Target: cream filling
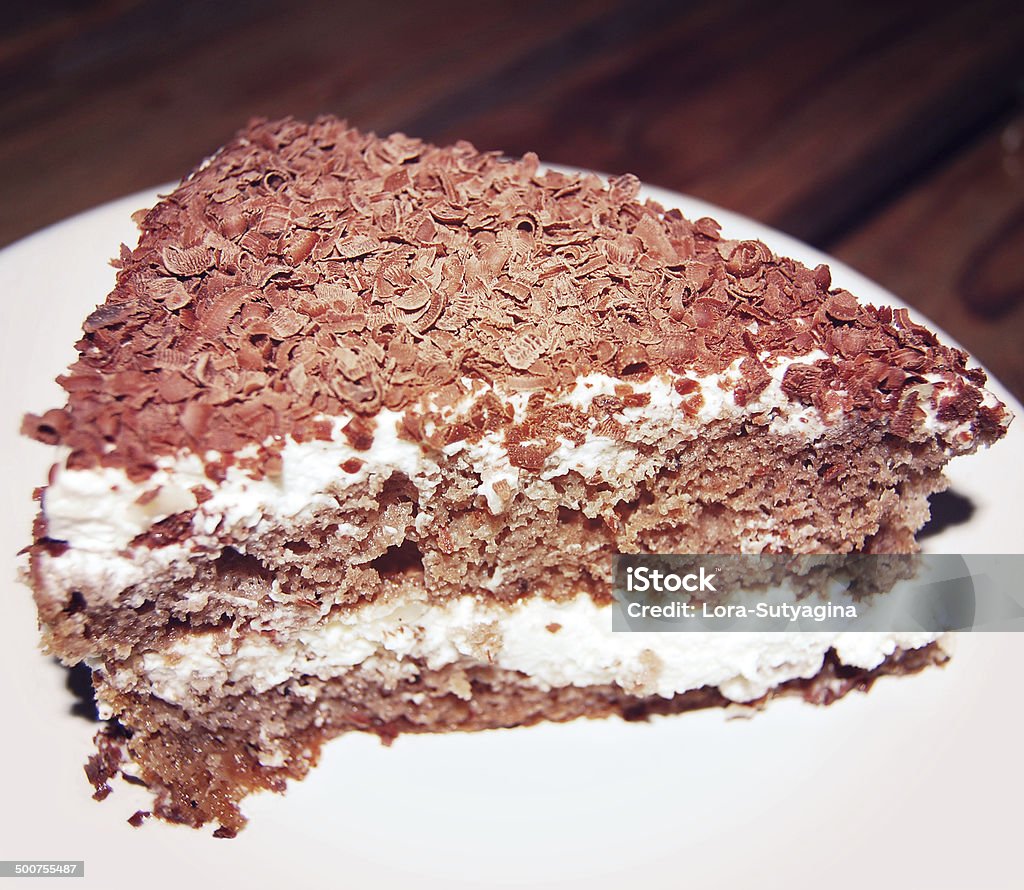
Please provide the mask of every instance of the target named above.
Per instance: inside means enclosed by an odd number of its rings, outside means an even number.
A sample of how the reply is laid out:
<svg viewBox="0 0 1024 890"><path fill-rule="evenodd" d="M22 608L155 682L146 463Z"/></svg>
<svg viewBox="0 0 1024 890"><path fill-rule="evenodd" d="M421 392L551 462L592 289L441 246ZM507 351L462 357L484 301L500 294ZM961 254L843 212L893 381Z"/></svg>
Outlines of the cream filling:
<svg viewBox="0 0 1024 890"><path fill-rule="evenodd" d="M464 596L439 604L407 596L388 602L378 601L332 615L326 622L288 633L251 633L234 638L223 632L196 634L171 642L164 650L145 654L134 669L157 696L176 704L232 683L237 692L263 692L295 678L311 676L326 680L363 665L395 664L395 679L416 674L418 661L432 670L455 664L487 664L522 673L539 688L616 684L633 695L668 697L705 686L717 687L729 700L751 702L786 680L813 677L821 668L825 654L832 647L843 664L872 670L897 649L919 649L942 635L922 632L635 633L611 631L611 606L597 606L587 594L581 594L560 603L536 596L510 605ZM132 676L112 677L115 685L131 683Z"/></svg>
<svg viewBox="0 0 1024 890"><path fill-rule="evenodd" d="M492 432L476 442L455 442L437 454L399 436L404 413L383 409L374 419L372 446L366 452L353 449L342 432L351 417L333 418L331 440L298 442L288 438L282 450L280 475L257 477L236 465L228 468L225 480L217 483L206 476L202 456L187 452L159 459L157 471L146 480L133 483L121 469L70 470L59 463L42 499L50 537L67 542L75 550L108 555L126 549L134 538L159 521L182 511L197 510L192 526L198 536L218 531L247 532L264 520L297 519L315 507L336 503L331 492L364 482L370 476L406 475L427 500L440 480L438 462L462 455L480 480L477 490L493 514L501 513L505 505L494 486L504 481L513 493L526 484L519 469L510 463L502 432ZM637 384L600 374L581 376L574 387L552 400L587 410L596 396L613 394L622 385L651 398L646 406L627 408L613 417L623 426L625 441L595 433L596 418L581 445L565 439L537 475L544 481L575 471L587 478L629 476L638 460L637 444L654 444L674 433L693 438L710 422L743 416L766 415L774 432L816 440L838 421L838 417L823 418L814 408L793 403L781 390L781 381L790 364L825 358L817 351L804 356L778 359L769 369L772 381L757 399L738 407L732 393L740 379L739 360L723 373L703 376L663 373ZM480 382L468 382L474 387L459 404L441 412L448 421L467 414L477 399L492 391L522 416L531 393L503 394ZM696 382L703 404L695 418L681 410L686 399L673 386L682 376ZM356 473L344 472L340 466L353 458L362 462ZM200 505L194 492L199 487L212 495ZM257 448L240 451L239 458L256 456ZM221 455L210 451L205 460L217 460Z"/></svg>
<svg viewBox="0 0 1024 890"><path fill-rule="evenodd" d="M462 471L476 477L482 505L496 516L504 511L511 497L520 492L535 498L552 496L550 480L572 473L620 487L658 470L658 457L643 456L638 446L696 438L709 422L756 416L775 433L815 441L829 435L843 420L842 409L826 418L816 408L792 402L780 388L786 371L793 363L810 363L826 357L820 350L796 357L762 357L771 379L759 397L740 407L733 394L741 378L739 359L718 375L660 373L639 384L600 374L581 376L570 390L549 395L549 402L588 409L597 396L614 394L621 385L650 398L644 407L628 407L613 416L623 429L621 439L597 433L598 418L592 418L581 443L564 438L537 473L523 471L510 462L502 431L490 432L477 442L456 441L437 453L398 435L405 414L384 409L374 418L372 447L362 452L351 447L343 432L351 417L333 418L331 439L297 442L287 437L281 452L281 473L259 477L236 465L228 467L224 480L216 483L205 474L205 460L191 451L160 459L154 475L135 483L120 469L70 470L58 463L42 499L50 537L71 545L60 557L45 557L47 582L56 589L84 584L109 596L197 552L217 551L225 536L242 540L283 524L300 524L314 509L338 507L338 497L355 485L404 473L420 493L420 513L429 514L429 501L441 479L440 464L459 463ZM490 392L510 405L521 421L531 393L506 394L478 381L466 381L469 392L457 405L441 408L429 404L423 411L428 425L433 412L450 421L468 413L477 399ZM182 542L158 548L130 546L133 539L170 515L194 510L190 536ZM938 379L920 386L925 428L938 435L959 437L963 448L970 447L970 429L938 422L935 404L948 387ZM752 533L751 548L771 537L773 520ZM695 382L694 394L680 395L675 386L681 378ZM702 400L695 417L684 410L684 403L698 393ZM341 466L354 459L361 463L354 473ZM237 453L238 458L256 456L256 447ZM211 451L204 458L216 461L221 455ZM200 504L196 491L207 494Z"/></svg>

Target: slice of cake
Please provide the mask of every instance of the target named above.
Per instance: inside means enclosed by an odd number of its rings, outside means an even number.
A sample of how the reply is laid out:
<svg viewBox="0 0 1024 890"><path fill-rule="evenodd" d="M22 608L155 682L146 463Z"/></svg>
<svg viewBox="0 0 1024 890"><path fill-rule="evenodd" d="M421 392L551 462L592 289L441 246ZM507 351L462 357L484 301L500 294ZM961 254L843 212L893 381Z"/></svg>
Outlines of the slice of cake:
<svg viewBox="0 0 1024 890"><path fill-rule="evenodd" d="M245 822L236 805L246 793L305 775L325 740L353 728L391 739L402 732L468 730L613 714L632 718L795 693L825 703L885 672L908 672L945 658L936 634L612 634L611 555L631 552L738 553L909 552L949 458L999 439L1010 418L960 351L943 345L904 312L866 306L831 285L828 267L808 269L755 241L725 241L716 223L638 200L638 180L540 172L535 156L513 161L460 143L444 149L398 135L382 140L325 117L312 124L256 121L138 220L140 246L121 252L116 289L86 320L77 361L62 378L68 405L25 420L25 433L61 449L41 501L28 568L47 648L68 664L87 662L107 726L88 770L101 796L118 770L129 769L153 789L157 816L231 835Z"/></svg>

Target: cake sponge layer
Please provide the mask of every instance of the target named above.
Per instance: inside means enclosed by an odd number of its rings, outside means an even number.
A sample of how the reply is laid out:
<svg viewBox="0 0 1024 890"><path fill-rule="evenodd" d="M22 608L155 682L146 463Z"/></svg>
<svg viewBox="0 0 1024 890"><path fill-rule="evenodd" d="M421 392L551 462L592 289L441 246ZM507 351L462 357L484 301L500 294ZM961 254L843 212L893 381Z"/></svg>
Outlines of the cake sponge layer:
<svg viewBox="0 0 1024 890"><path fill-rule="evenodd" d="M687 424L663 430L656 445L644 441L652 426L640 417L620 422L621 411L592 419L606 431L616 426L622 441L609 435L605 459L591 467L516 470L503 487L500 510L481 491L491 473L468 454L423 450L423 471L364 452L366 471L353 480L341 469L293 516L274 512L280 480L266 477L239 483L245 495L229 503L220 491L178 522L162 520L127 550L97 551L71 546L56 552L40 544L31 558L36 594L51 649L66 660L125 657L183 633L186 627L293 628L328 620L333 613L407 590L439 602L467 595L507 602L531 595L560 600L585 590L596 602L609 602L612 555L636 552L908 552L914 548L913 534L928 516L927 496L945 485L940 471L950 455L939 438L924 433L915 442L843 417L818 438L772 431L768 412L714 422L696 431ZM230 504L243 502L247 510L231 512Z"/></svg>
<svg viewBox="0 0 1024 890"><path fill-rule="evenodd" d="M261 694L214 700L206 710L187 710L145 693L124 693L108 688L101 674L96 680L100 696L110 701L132 730L128 736L114 727L98 737L99 751L87 769L100 797L110 792L109 780L118 773L126 756L134 761L133 769L156 793L154 812L163 819L197 827L217 821L220 836L233 836L246 822L237 805L250 792L266 789L282 792L288 779L302 778L317 761L322 743L337 735L352 730L374 732L388 743L401 733L479 730L618 714L630 720L703 708L728 706L731 701L711 686L670 697L630 695L617 685L541 689L520 674L474 663L450 665L433 671L423 665L414 678L390 689L375 669L357 669L329 681L307 678L300 687L286 685ZM912 673L948 658L938 643L909 651L897 650L872 670L844 666L831 654L813 677L788 681L751 706L761 705L770 697L795 693L816 704L829 704L854 689L867 690L880 675Z"/></svg>

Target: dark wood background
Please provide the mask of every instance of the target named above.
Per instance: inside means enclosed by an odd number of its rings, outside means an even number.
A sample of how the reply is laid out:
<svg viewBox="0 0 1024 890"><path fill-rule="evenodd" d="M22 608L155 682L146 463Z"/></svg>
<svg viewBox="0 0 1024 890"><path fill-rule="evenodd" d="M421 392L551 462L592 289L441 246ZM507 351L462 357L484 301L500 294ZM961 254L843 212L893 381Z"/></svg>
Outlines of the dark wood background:
<svg viewBox="0 0 1024 890"><path fill-rule="evenodd" d="M1024 389L1024 3L836 2L716 0L712 4L652 0L368 2L200 2L196 0L40 0L6 11L0 47L0 246L91 206L183 175L253 115L309 117L327 111L379 132L399 130L438 142L461 138L512 154L535 150L544 160L638 175L646 181L699 196L779 227L847 261L904 298L961 340L1020 397Z"/></svg>

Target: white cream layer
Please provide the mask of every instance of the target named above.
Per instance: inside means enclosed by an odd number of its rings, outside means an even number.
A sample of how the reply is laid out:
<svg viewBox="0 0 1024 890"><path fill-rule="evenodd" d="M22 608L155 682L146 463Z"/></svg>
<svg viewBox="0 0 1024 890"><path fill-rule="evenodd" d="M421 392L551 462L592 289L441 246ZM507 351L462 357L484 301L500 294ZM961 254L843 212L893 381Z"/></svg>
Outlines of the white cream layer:
<svg viewBox="0 0 1024 890"><path fill-rule="evenodd" d="M158 460L158 470L143 482L134 482L120 469L68 470L59 464L42 500L50 537L67 542L73 550L102 554L115 553L128 547L132 539L166 517L198 507L194 530L199 536L219 530L252 530L263 520L295 519L313 508L333 502L329 492L363 482L371 475L405 474L427 498L439 481L437 461L464 454L481 480L478 489L492 513L500 513L504 504L493 488L500 479L516 492L525 481L509 460L502 433L491 433L476 443L457 442L445 447L443 457L397 435L404 414L384 409L375 417L373 445L366 452L353 449L342 432L350 417L335 418L330 441L284 442L281 475L258 478L233 465L218 484L206 476L201 455L186 452ZM614 417L624 426L626 442L588 431L582 445L565 439L538 474L545 481L574 471L588 478L629 474L637 457L636 443L655 444L673 432L692 437L710 422L742 416L764 415L775 432L819 439L838 418L823 418L816 409L792 402L781 390L781 381L790 364L812 362L825 357L819 350L804 356L780 359L768 367L772 381L757 399L738 407L732 393L740 378L739 361L720 374L702 376L664 373L638 384L597 373L579 378L575 387L553 401L588 409L596 396L613 394L622 384L651 397L647 406L627 408ZM695 381L704 403L695 417L682 411L683 397L673 387L681 376ZM471 393L458 405L443 412L447 420L467 414L475 400L494 389L475 381ZM522 415L530 394L496 394ZM353 458L364 462L356 473L343 472L340 465ZM213 496L200 506L192 490L200 486ZM221 455L211 451L205 458L216 461Z"/></svg>
<svg viewBox="0 0 1024 890"><path fill-rule="evenodd" d="M399 659L406 675L416 674L415 658L431 669L468 661L520 672L539 688L616 684L632 694L668 697L705 686L715 687L735 702L750 702L786 680L812 677L821 669L825 653L833 647L843 664L871 670L897 649L917 649L940 637L934 633L793 632L769 633L649 633L611 632L611 606L598 606L585 593L563 603L535 597L510 606L466 596L439 605L403 597L401 601L372 603L333 616L326 622L289 635L252 633L233 639L221 631L194 635L172 642L164 651L144 655L141 668L144 681L164 700L181 704L191 695L233 683L240 691L262 692L295 678L309 675L326 680L383 656Z"/></svg>
<svg viewBox="0 0 1024 890"><path fill-rule="evenodd" d="M761 356L772 380L759 397L740 407L733 394L741 378L739 359L722 373L709 375L661 373L639 384L596 373L580 377L574 387L551 398L552 404L567 403L586 410L597 395L610 395L623 385L650 397L647 406L627 408L613 416L623 427L623 440L598 434L594 417L581 445L565 438L537 473L525 473L510 463L503 432L491 432L476 442L456 441L437 454L399 436L404 414L384 409L374 418L372 446L364 452L353 449L342 431L351 418L334 418L332 439L300 442L287 438L281 451L281 474L259 478L233 465L220 483L207 477L201 456L188 452L158 460L158 470L143 482L133 482L119 469L69 470L58 463L42 500L50 537L71 545L61 556L47 558L47 577L56 589L85 584L110 596L199 551L217 551L225 535L241 540L282 524L299 524L315 509L335 506L344 490L371 477L382 481L399 472L420 490L420 515L429 516L429 500L440 481L439 461L459 461L478 478L477 491L488 511L498 515L517 491L536 497L551 497L550 480L574 472L591 482L606 481L617 487L658 470L657 456L642 458L638 446L696 438L709 422L755 416L779 434L801 436L812 442L827 436L842 422L843 411L825 418L816 408L795 403L780 389L785 372L793 363L811 363L826 357L818 350L798 357ZM920 386L926 428L965 451L971 446L970 426L954 428L935 419L939 399L956 391L939 379ZM134 538L165 517L195 509L190 536L185 542L156 548L129 546ZM438 411L447 421L464 415L482 395L491 392L510 405L521 420L531 393L506 394L478 381L466 381L470 391L458 405ZM771 534L771 517L763 528L751 529L750 549L755 553ZM683 410L684 401L699 393L703 403L695 417ZM681 396L674 386L682 377L698 384L693 394ZM345 472L340 466L353 458L362 463L356 473ZM200 505L193 490L203 488L210 496ZM215 461L221 456L212 451L205 458Z"/></svg>

